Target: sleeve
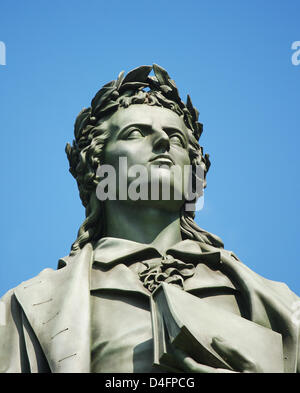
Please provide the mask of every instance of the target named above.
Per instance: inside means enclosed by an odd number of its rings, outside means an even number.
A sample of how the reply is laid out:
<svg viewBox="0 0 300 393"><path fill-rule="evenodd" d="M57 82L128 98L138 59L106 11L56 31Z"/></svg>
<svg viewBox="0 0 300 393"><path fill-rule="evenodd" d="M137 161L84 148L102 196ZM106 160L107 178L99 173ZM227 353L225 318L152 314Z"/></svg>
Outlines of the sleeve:
<svg viewBox="0 0 300 393"><path fill-rule="evenodd" d="M14 290L9 290L0 300L0 373L20 373L43 372L51 372L42 350L26 317L14 294Z"/></svg>
<svg viewBox="0 0 300 393"><path fill-rule="evenodd" d="M22 326L22 319L20 311L20 308L12 290L11 290L2 297L0 301L0 373L13 373L28 372L28 360L26 354L24 342L24 336Z"/></svg>

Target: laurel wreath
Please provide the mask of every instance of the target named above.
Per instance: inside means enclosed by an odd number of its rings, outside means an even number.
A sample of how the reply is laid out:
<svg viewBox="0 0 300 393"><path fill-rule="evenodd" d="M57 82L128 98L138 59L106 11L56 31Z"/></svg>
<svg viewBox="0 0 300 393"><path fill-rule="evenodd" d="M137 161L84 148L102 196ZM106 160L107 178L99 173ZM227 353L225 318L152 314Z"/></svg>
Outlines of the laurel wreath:
<svg viewBox="0 0 300 393"><path fill-rule="evenodd" d="M189 94L185 105L179 95L175 82L171 79L166 70L154 63L153 66L141 66L132 70L125 75L123 70L119 75L117 79L110 82L103 86L96 94L91 103L91 107L83 110L78 117L75 127L75 136L76 140L80 139L82 131L89 131L85 128L89 125L94 126L97 120L117 108L119 104L116 100L122 95L126 94L127 91L131 93L149 88L151 90L163 95L165 99L176 103L184 114L184 121L189 129L190 127L197 141L203 132L203 127L202 123L198 122L199 112L193 105ZM153 69L155 76L148 76Z"/></svg>

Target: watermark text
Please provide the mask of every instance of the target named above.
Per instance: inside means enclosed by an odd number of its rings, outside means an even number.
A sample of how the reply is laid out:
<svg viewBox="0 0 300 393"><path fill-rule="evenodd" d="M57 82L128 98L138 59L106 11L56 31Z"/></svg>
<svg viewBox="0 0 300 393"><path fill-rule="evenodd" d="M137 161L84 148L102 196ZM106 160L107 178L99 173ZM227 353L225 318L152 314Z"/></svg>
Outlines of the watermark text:
<svg viewBox="0 0 300 393"><path fill-rule="evenodd" d="M296 66L300 65L300 41L294 41L292 44L291 49L294 51L292 55L291 60L293 65Z"/></svg>
<svg viewBox="0 0 300 393"><path fill-rule="evenodd" d="M2 41L0 41L0 65L4 66L5 64L6 66L6 46L4 42Z"/></svg>
<svg viewBox="0 0 300 393"><path fill-rule="evenodd" d="M202 166L185 165L182 167L169 162L167 165L165 160L162 165L142 165L138 164L128 167L127 157L119 157L118 169L113 166L104 164L99 166L97 172L98 184L96 190L96 196L100 201L111 200L119 200L144 201L148 200L155 201L185 201L185 211L195 211L203 209L204 199L204 170Z"/></svg>

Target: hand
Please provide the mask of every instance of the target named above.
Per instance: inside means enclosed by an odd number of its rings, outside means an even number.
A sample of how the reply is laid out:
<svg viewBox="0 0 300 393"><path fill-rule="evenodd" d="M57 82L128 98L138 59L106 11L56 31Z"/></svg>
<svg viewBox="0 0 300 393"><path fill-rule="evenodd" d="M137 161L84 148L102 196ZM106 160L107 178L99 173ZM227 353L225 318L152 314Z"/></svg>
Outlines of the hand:
<svg viewBox="0 0 300 393"><path fill-rule="evenodd" d="M260 373L264 371L251 359L247 356L241 353L237 348L233 348L231 344L223 339L219 337L215 337L212 342L212 346L215 351L231 366L233 370L231 370L220 368L216 368L199 363L189 356L183 351L177 348L173 347L174 355L178 363L185 372L198 373Z"/></svg>

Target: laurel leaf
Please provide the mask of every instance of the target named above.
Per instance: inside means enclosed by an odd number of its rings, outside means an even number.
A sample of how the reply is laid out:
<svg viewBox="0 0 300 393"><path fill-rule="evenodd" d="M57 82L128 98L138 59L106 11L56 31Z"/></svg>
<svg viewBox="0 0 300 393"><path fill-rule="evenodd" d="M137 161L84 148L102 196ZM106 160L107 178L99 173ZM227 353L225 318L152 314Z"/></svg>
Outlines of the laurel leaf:
<svg viewBox="0 0 300 393"><path fill-rule="evenodd" d="M131 82L142 82L146 83L147 79L148 76L152 69L152 66L141 66L139 67L134 69L129 72L128 73L124 79L123 82L123 84Z"/></svg>
<svg viewBox="0 0 300 393"><path fill-rule="evenodd" d="M177 87L174 80L173 79L169 79L170 86L171 84L173 88L177 90Z"/></svg>
<svg viewBox="0 0 300 393"><path fill-rule="evenodd" d="M196 128L195 132L197 136L197 138L198 140L201 136L203 132L203 124L199 122L196 122Z"/></svg>
<svg viewBox="0 0 300 393"><path fill-rule="evenodd" d="M67 143L65 148L65 152L66 152L68 158L72 156L71 155L72 149L70 144L68 143Z"/></svg>
<svg viewBox="0 0 300 393"><path fill-rule="evenodd" d="M149 80L155 83L158 83L158 78L157 80L156 76L148 76L148 80Z"/></svg>
<svg viewBox="0 0 300 393"><path fill-rule="evenodd" d="M102 104L112 93L112 92L116 90L115 87L103 87L95 96L92 101L91 104L93 111L96 110L97 107L102 105Z"/></svg>
<svg viewBox="0 0 300 393"><path fill-rule="evenodd" d="M120 94L126 90L138 90L140 88L144 87L148 87L148 83L138 82L126 82L128 83L123 83L121 87L119 89Z"/></svg>
<svg viewBox="0 0 300 393"><path fill-rule="evenodd" d="M107 105L103 106L98 106L96 110L95 111L95 115L98 116L100 115L103 116L113 109L118 107L119 105L120 104L114 101L109 101Z"/></svg>
<svg viewBox="0 0 300 393"><path fill-rule="evenodd" d="M124 78L124 76L125 72L123 71L121 71L118 76L118 78L115 83L115 84L116 89L120 89L119 88L123 82Z"/></svg>
<svg viewBox="0 0 300 393"><path fill-rule="evenodd" d="M207 152L204 157L204 159L207 167L208 166L209 167L211 163L210 162L209 156L210 158L210 156Z"/></svg>
<svg viewBox="0 0 300 393"><path fill-rule="evenodd" d="M159 66L160 65L154 64L153 63L153 68L155 75L157 78L157 79L161 86L162 85L169 85L169 82L170 78L166 70Z"/></svg>
<svg viewBox="0 0 300 393"><path fill-rule="evenodd" d="M161 85L160 88L165 94L167 94L172 91L172 88L166 85Z"/></svg>
<svg viewBox="0 0 300 393"><path fill-rule="evenodd" d="M148 76L147 80L149 84L150 89L153 90L158 90L160 89L160 85L156 77L154 76Z"/></svg>

